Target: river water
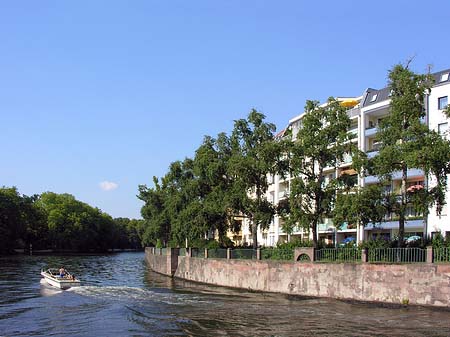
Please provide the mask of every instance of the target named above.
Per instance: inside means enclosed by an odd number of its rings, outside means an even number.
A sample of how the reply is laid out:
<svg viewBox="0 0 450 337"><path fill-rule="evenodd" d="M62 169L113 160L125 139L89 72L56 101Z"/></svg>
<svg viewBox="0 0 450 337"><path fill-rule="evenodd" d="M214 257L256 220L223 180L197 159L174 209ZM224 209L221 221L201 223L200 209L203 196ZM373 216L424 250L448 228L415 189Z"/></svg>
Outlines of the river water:
<svg viewBox="0 0 450 337"><path fill-rule="evenodd" d="M113 255L91 256L24 256L0 257L0 336L204 336L450 336L450 310L415 307L399 307L347 302L325 299L295 297L277 294L264 294L210 286L172 279L149 271L145 264L143 253L122 253ZM83 281L83 286L62 291L47 285L39 276L40 268L64 266Z"/></svg>

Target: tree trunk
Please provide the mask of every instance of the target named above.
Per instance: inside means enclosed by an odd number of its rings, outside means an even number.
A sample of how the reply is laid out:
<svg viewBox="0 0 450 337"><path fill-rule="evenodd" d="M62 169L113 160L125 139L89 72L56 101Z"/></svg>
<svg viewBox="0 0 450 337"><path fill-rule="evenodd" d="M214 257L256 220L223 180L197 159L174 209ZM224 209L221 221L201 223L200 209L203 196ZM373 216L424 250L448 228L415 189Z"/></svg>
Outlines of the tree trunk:
<svg viewBox="0 0 450 337"><path fill-rule="evenodd" d="M316 220L312 227L313 239L313 247L317 249L318 247L317 230L317 222Z"/></svg>
<svg viewBox="0 0 450 337"><path fill-rule="evenodd" d="M252 224L252 233L253 245L253 249L257 249L258 245L257 240L257 234L258 224L254 222Z"/></svg>
<svg viewBox="0 0 450 337"><path fill-rule="evenodd" d="M403 247L404 243L405 223L405 215L407 203L406 193L407 175L407 166L404 164L402 164L402 171L401 192L401 202L399 214L399 227L398 248Z"/></svg>

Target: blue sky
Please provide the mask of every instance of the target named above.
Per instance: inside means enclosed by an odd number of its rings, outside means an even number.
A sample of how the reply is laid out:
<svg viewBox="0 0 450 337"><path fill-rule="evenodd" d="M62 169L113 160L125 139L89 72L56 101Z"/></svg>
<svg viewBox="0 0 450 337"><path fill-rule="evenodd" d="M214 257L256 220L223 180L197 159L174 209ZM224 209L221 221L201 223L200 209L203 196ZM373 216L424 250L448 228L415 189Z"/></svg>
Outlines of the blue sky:
<svg viewBox="0 0 450 337"><path fill-rule="evenodd" d="M78 1L6 1L0 1L0 185L17 186L20 192L28 195L48 191L68 193L114 216L139 217L141 204L136 197L138 184L152 184L152 176L163 176L171 162L192 156L206 134L212 136L232 130L234 120L246 117L251 108L256 108L281 130L292 117L301 112L307 99L325 100L329 96L358 96L368 87L381 88L386 84L387 71L395 64L415 56L412 69L423 73L431 63L434 71L450 68L449 20L450 4L449 0L423 1L266 1L258 0L126 1L100 0Z"/></svg>

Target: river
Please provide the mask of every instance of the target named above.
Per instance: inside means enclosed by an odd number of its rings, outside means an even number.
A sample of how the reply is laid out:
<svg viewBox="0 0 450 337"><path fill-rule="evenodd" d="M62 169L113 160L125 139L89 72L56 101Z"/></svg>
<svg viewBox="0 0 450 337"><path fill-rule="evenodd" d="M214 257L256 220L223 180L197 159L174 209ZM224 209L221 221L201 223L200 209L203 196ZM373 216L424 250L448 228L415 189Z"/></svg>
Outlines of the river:
<svg viewBox="0 0 450 337"><path fill-rule="evenodd" d="M266 294L216 287L173 279L149 271L144 261L144 253L120 253L111 255L89 256L22 256L0 257L0 336L201 336L450 336L450 310L417 307L397 307L323 299L295 297L277 294ZM40 269L49 266L55 267L64 266L83 281L83 286L62 291L47 285L39 275Z"/></svg>

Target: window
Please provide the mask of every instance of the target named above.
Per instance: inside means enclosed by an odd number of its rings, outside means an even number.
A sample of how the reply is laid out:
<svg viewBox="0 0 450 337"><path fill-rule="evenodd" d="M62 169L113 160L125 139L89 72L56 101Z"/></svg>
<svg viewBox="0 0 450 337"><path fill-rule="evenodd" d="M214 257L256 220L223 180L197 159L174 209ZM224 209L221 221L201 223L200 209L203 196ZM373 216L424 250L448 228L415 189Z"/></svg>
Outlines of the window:
<svg viewBox="0 0 450 337"><path fill-rule="evenodd" d="M372 102L376 101L377 97L377 94L374 94L371 98L370 102Z"/></svg>
<svg viewBox="0 0 450 337"><path fill-rule="evenodd" d="M440 82L443 82L448 81L449 77L449 73L443 73L445 74L441 74Z"/></svg>
<svg viewBox="0 0 450 337"><path fill-rule="evenodd" d="M445 96L438 98L438 109L441 110L445 109L447 107L448 103L448 96Z"/></svg>
<svg viewBox="0 0 450 337"><path fill-rule="evenodd" d="M446 122L447 123L442 123L438 124L438 133L442 135L447 133L448 127L448 123Z"/></svg>

